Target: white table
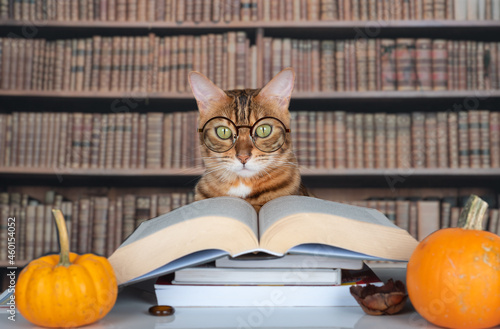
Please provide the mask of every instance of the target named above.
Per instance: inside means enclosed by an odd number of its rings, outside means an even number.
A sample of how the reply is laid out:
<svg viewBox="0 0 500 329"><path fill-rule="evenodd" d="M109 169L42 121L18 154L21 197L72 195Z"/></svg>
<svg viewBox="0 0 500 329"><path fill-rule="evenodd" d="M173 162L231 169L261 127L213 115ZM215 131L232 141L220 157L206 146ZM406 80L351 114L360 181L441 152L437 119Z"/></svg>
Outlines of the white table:
<svg viewBox="0 0 500 329"><path fill-rule="evenodd" d="M100 321L84 328L89 329L115 329L119 328L142 329L153 328L157 329L178 328L240 328L244 329L255 328L341 328L372 329L394 329L415 328L424 329L439 328L429 323L416 313L409 302L400 314L389 316L368 316L358 307L308 307L298 308L288 307L260 309L256 308L177 308L174 316L156 317L148 314L148 308L157 303L154 294L134 287L127 287L120 293L116 304L110 313ZM8 316L4 309L0 309L0 328L4 329L11 328L35 328L18 313L15 322L8 320ZM389 278L404 280L405 268L374 268L375 271L384 282Z"/></svg>

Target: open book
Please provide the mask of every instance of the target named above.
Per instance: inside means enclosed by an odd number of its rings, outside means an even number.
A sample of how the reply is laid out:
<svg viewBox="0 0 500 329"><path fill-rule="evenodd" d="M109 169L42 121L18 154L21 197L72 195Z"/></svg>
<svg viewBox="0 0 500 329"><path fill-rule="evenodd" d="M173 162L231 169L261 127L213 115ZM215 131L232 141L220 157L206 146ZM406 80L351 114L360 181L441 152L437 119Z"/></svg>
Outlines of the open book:
<svg viewBox="0 0 500 329"><path fill-rule="evenodd" d="M173 211L142 223L108 259L115 271L119 285L127 284L168 273L184 267L200 264L228 255L234 257L255 252L264 252L278 257L290 253L306 254L326 256L331 255L351 258L407 261L418 243L408 232L396 226L377 210L301 196L284 196L266 203L257 214L252 206L244 200L233 197L223 197L201 200L179 208Z"/></svg>

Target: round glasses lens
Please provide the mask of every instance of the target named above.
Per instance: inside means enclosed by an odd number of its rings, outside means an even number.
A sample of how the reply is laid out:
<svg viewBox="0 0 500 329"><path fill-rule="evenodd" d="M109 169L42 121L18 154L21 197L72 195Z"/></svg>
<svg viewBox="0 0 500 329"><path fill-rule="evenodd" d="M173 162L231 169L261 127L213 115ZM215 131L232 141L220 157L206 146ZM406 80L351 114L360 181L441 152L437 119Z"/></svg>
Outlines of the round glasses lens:
<svg viewBox="0 0 500 329"><path fill-rule="evenodd" d="M237 131L232 122L226 119L222 118L213 118L206 123L203 130L203 137L205 145L212 151L221 153L227 151L232 148L236 137Z"/></svg>
<svg viewBox="0 0 500 329"><path fill-rule="evenodd" d="M282 147L285 142L286 138L286 130L283 124L279 120L272 118L265 118L258 121L253 127L251 134L254 144L258 149L264 152L273 152L277 150Z"/></svg>

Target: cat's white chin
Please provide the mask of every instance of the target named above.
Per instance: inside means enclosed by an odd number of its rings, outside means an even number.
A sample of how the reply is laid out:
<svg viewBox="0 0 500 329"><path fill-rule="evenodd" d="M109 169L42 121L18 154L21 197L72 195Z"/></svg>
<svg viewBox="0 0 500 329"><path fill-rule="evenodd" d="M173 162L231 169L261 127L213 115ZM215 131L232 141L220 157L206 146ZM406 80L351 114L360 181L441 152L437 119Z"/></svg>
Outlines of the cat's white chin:
<svg viewBox="0 0 500 329"><path fill-rule="evenodd" d="M243 177L248 178L254 176L257 172L258 171L251 170L247 168L243 168L235 172L237 175Z"/></svg>
<svg viewBox="0 0 500 329"><path fill-rule="evenodd" d="M251 177L255 175L259 172L259 168L254 168L254 164L250 162L244 165L238 161L237 163L236 160L231 169L235 174L241 177L247 178Z"/></svg>

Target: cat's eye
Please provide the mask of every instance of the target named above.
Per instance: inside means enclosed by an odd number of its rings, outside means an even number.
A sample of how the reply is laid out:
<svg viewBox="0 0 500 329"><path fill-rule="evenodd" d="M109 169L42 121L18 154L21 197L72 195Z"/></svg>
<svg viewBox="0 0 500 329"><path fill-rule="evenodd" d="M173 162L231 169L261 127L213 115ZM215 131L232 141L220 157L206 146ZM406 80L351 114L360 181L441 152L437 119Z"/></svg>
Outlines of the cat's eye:
<svg viewBox="0 0 500 329"><path fill-rule="evenodd" d="M272 130L272 129L271 125L267 124L262 124L256 128L255 133L258 137L263 138L267 137L271 134Z"/></svg>
<svg viewBox="0 0 500 329"><path fill-rule="evenodd" d="M220 126L216 128L216 132L218 137L224 140L228 139L232 136L232 132L231 129L225 126Z"/></svg>

